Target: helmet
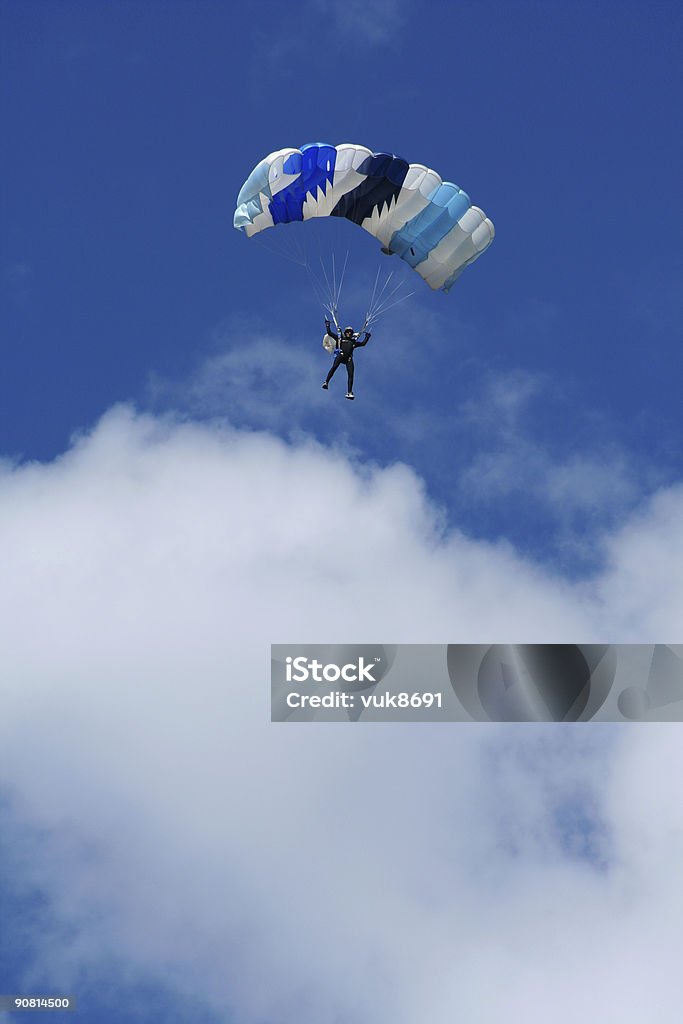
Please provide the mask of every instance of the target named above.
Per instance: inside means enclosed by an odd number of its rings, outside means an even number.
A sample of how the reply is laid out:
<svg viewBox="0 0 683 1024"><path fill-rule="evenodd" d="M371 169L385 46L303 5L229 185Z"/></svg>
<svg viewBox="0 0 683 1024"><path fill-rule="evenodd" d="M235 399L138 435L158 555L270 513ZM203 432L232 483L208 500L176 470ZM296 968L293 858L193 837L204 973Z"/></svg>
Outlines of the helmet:
<svg viewBox="0 0 683 1024"><path fill-rule="evenodd" d="M344 330L344 334L353 334L353 327L351 326L347 326Z"/></svg>

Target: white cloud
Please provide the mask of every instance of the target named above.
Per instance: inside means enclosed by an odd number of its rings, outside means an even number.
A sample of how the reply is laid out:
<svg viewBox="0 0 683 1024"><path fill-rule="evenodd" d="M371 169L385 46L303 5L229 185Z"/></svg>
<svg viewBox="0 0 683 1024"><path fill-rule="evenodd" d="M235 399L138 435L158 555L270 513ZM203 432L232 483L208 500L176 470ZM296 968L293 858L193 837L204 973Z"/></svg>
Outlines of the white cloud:
<svg viewBox="0 0 683 1024"><path fill-rule="evenodd" d="M309 440L289 445L267 434L138 415L121 406L54 463L2 468L0 479L0 541L4 693L0 732L0 774L24 819L46 829L33 868L75 930L45 950L40 969L61 979L114 954L231 1007L238 1021L365 1022L544 1020L678 1020L677 955L683 897L678 779L682 759L673 727L563 729L269 725L269 643L286 641L349 642L675 640L683 611L683 584L675 572L683 534L683 492L663 491L607 543L608 568L593 580L571 584L523 560L509 545L475 542L445 524L408 466L374 469Z"/></svg>
<svg viewBox="0 0 683 1024"><path fill-rule="evenodd" d="M407 6L404 0L376 0L371 5L361 0L315 0L315 5L325 17L331 18L333 29L341 32L356 44L376 44L393 40L404 26L407 14Z"/></svg>
<svg viewBox="0 0 683 1024"><path fill-rule="evenodd" d="M679 570L683 549L683 488L679 485L659 491L608 541L609 567L600 581L601 600L614 617L626 636L629 632L655 639L669 637L673 643L680 634L683 605L683 578Z"/></svg>
<svg viewBox="0 0 683 1024"><path fill-rule="evenodd" d="M226 412L231 416L258 426L276 430L297 429L303 415L309 414L312 406L322 409L325 396L318 393L327 368L327 362L323 367L301 348L282 339L262 336L243 346L230 348L205 360L199 367L189 385L183 385L184 398L193 410L204 415L215 415Z"/></svg>
<svg viewBox="0 0 683 1024"><path fill-rule="evenodd" d="M596 532L616 525L662 482L665 474L653 464L646 464L620 443L615 428L597 411L585 410L578 415L565 386L547 376L516 371L487 375L473 397L463 404L460 414L461 428L468 428L476 440L460 468L459 478L464 500L474 507L485 507L491 503L512 502L522 520L531 512L544 524L544 529L553 539L553 550L571 551L573 561L587 557L590 562L595 558L594 546Z"/></svg>
<svg viewBox="0 0 683 1024"><path fill-rule="evenodd" d="M34 288L34 275L33 268L25 262L18 261L4 266L3 271L3 284L12 300L19 306L24 306L32 296Z"/></svg>
<svg viewBox="0 0 683 1024"><path fill-rule="evenodd" d="M371 4L358 0L309 0L297 7L297 18L293 31L290 12L283 8L284 16L276 14L271 3L255 0L252 6L254 15L252 37L255 44L249 79L249 88L257 95L273 95L273 90L299 81L302 64L311 72L315 68L327 96L343 93L344 75L333 75L334 68L342 68L350 63L355 69L357 59L374 48L396 47L410 15L405 0L376 0ZM292 144L292 140L283 140L281 144Z"/></svg>
<svg viewBox="0 0 683 1024"><path fill-rule="evenodd" d="M636 499L639 492L636 469L631 464L627 453L613 443L583 439L577 443L576 432L569 423L565 435L573 441L573 450L562 452L540 430L552 424L552 409L561 416L567 415L568 405L557 384L546 376L519 371L512 371L506 374L488 375L482 382L477 394L464 404L461 415L464 422L477 432L479 446L462 475L463 482L472 495L484 500L518 493L551 506L559 517L569 518L576 512L603 511L626 506ZM532 404L545 406L545 421L534 422Z"/></svg>

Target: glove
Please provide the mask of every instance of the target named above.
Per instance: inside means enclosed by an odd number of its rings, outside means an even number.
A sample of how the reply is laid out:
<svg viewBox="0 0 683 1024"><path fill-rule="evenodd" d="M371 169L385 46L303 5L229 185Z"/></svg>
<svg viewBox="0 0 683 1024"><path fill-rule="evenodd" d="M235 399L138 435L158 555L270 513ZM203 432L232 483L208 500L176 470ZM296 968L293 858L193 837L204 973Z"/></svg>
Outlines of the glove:
<svg viewBox="0 0 683 1024"><path fill-rule="evenodd" d="M371 335L371 332L365 331L366 341L370 339Z"/></svg>

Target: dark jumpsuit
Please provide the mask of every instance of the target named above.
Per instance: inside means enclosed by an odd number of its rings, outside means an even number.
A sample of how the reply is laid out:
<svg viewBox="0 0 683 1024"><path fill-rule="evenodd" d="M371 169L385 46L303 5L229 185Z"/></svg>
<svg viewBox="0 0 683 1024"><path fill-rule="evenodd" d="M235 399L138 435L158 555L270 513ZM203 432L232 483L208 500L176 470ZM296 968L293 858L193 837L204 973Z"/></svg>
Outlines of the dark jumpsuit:
<svg viewBox="0 0 683 1024"><path fill-rule="evenodd" d="M342 334L341 338L334 332L329 324L326 324L327 332L337 344L340 351L336 356L332 366L326 378L325 384L328 384L339 366L343 363L346 365L348 381L348 393L352 393L353 389L354 373L353 351L358 347L362 347L366 345L370 337L370 333L366 331L364 339L359 341L352 338L348 339Z"/></svg>

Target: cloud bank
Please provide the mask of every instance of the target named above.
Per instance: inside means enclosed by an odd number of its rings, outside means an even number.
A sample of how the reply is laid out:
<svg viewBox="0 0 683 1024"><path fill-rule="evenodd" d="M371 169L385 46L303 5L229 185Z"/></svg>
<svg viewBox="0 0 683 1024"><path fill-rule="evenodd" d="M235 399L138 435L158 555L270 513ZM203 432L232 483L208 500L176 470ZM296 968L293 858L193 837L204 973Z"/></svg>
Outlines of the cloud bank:
<svg viewBox="0 0 683 1024"><path fill-rule="evenodd" d="M639 451L627 442L622 428L603 409L587 407L576 384L551 373L487 366L487 349L467 323L448 324L438 314L404 308L399 316L393 311L357 359L355 389L359 400L352 405L342 400L346 382L338 374L327 393L320 388L330 362L320 346L298 347L295 340L247 317L231 316L212 333L209 352L199 360L189 378L176 382L154 378L147 397L157 410L182 408L192 417L204 419L221 415L228 408L233 425L251 430L269 430L296 442L311 434L327 445L354 454L361 445L363 457L385 465L395 459L418 468L430 494L453 511L462 530L473 538L505 537L523 555L577 576L603 565L602 533L614 533L642 504L645 497L676 481L675 466L650 451ZM444 346L450 345L454 358L443 363Z"/></svg>
<svg viewBox="0 0 683 1024"><path fill-rule="evenodd" d="M0 720L0 773L14 826L41 830L26 841L30 880L51 896L54 923L34 952L43 980L81 985L109 963L148 973L187 996L202 991L207 1008L226 1020L295 1022L539 1021L678 1019L677 956L683 893L678 866L683 848L678 779L682 768L677 726L554 728L269 725L268 691L270 642L676 641L683 610L683 583L674 568L683 543L683 489L664 489L603 542L605 568L594 577L571 583L520 556L510 544L475 541L446 521L408 465L378 468L310 440L287 443L269 433L141 415L122 405L51 464L5 465L0 476L2 587L3 714Z"/></svg>

